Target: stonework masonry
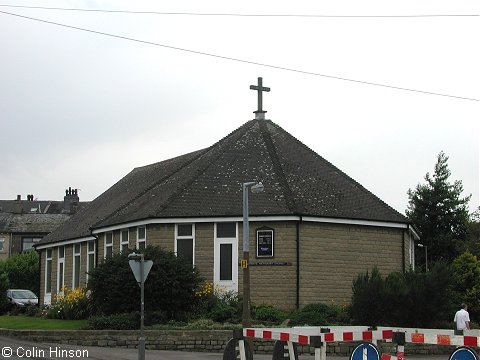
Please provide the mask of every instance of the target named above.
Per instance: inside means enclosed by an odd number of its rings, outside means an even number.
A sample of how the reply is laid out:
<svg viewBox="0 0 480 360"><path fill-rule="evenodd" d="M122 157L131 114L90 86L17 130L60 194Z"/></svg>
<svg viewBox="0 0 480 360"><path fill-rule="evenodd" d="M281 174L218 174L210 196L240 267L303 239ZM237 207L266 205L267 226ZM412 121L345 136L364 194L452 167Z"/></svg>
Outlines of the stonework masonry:
<svg viewBox="0 0 480 360"><path fill-rule="evenodd" d="M59 330L55 331L49 330L16 330L0 329L0 337L10 337L34 342L56 344L65 344L79 346L96 346L103 347L136 348L138 341L138 331L110 330ZM155 350L169 350L219 353L223 351L228 340L232 338L232 331L228 330L146 330L146 349ZM451 346L443 346L406 343L405 354L421 354L425 355L440 354L449 354L456 348ZM338 343L327 343L327 355L349 356L358 342ZM274 342L254 340L254 353L272 353ZM378 347L382 353L396 354L395 346L391 343L380 342ZM314 348L307 346L299 346L299 353L314 353Z"/></svg>

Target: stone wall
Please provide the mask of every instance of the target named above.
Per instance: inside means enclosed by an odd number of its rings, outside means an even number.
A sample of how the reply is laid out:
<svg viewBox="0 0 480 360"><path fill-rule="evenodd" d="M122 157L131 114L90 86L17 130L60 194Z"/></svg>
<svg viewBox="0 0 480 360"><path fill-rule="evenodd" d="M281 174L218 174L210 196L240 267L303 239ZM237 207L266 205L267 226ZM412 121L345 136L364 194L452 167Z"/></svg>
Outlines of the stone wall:
<svg viewBox="0 0 480 360"><path fill-rule="evenodd" d="M11 337L28 341L44 343L54 343L84 346L116 347L123 348L136 348L138 341L138 331L129 331L101 330L92 331L88 330L63 330L59 331L45 330L16 330L0 329L0 337ZM222 352L228 340L232 338L232 331L227 330L145 330L146 340L146 349L204 352ZM444 346L413 344L406 343L405 350L406 355L417 354L427 355L438 354L449 354L456 348L452 346ZM349 356L358 342L328 343L327 348L327 355L334 356ZM254 353L272 353L274 342L255 340L254 345ZM392 355L396 353L395 344L382 342L379 346L380 351ZM300 346L298 352L314 354L314 348L306 346Z"/></svg>

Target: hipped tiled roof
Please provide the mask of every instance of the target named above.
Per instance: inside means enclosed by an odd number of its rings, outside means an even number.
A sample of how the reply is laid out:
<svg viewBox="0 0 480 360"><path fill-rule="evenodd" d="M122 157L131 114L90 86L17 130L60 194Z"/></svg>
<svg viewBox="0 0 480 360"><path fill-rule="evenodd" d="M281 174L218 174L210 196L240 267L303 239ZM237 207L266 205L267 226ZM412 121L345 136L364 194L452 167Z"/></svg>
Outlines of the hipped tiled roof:
<svg viewBox="0 0 480 360"><path fill-rule="evenodd" d="M52 242L88 236L92 229L152 218L209 217L242 216L242 183L250 181L263 182L265 191L250 196L250 216L294 215L407 223L406 218L270 120L251 120L209 148L143 167L136 168L56 230L43 239L42 243Z"/></svg>

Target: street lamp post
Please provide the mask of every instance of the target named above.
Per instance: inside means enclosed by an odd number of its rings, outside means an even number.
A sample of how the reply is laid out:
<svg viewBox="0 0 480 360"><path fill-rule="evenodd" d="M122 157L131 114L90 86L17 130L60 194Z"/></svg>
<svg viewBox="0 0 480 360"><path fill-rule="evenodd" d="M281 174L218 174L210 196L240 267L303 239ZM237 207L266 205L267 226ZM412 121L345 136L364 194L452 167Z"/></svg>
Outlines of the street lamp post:
<svg viewBox="0 0 480 360"><path fill-rule="evenodd" d="M249 267L250 269L249 258L249 219L248 196L249 188L254 193L262 192L264 189L263 183L249 182L243 184L243 262L242 266L243 270L243 301L242 324L243 328L251 326L250 299L250 274Z"/></svg>
<svg viewBox="0 0 480 360"><path fill-rule="evenodd" d="M425 252L425 271L428 272L428 254L427 250L428 246L423 244L418 243L417 246L421 248L424 248Z"/></svg>

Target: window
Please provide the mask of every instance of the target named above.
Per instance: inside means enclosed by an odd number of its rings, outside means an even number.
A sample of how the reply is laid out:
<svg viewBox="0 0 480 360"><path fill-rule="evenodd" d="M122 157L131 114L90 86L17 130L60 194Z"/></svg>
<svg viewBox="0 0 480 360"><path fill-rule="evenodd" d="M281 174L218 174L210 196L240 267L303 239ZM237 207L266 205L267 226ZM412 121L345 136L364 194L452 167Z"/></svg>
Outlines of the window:
<svg viewBox="0 0 480 360"><path fill-rule="evenodd" d="M22 252L28 251L33 249L33 245L37 244L43 238L39 237L23 237L22 240Z"/></svg>
<svg viewBox="0 0 480 360"><path fill-rule="evenodd" d="M120 251L122 252L126 251L129 247L129 230L127 229L122 229L120 233Z"/></svg>
<svg viewBox="0 0 480 360"><path fill-rule="evenodd" d="M137 230L137 249L144 249L146 246L146 227L138 227Z"/></svg>
<svg viewBox="0 0 480 360"><path fill-rule="evenodd" d="M95 249L96 251L95 241L93 240L91 241L89 241L87 245L87 280L88 282L89 274L95 267Z"/></svg>
<svg viewBox="0 0 480 360"><path fill-rule="evenodd" d="M194 240L195 224L178 224L176 225L175 252L178 257L182 257L188 261L193 266L195 262L194 255Z"/></svg>
<svg viewBox="0 0 480 360"><path fill-rule="evenodd" d="M73 271L72 288L76 288L80 287L80 280L81 248L81 244L74 244L73 247Z"/></svg>
<svg viewBox="0 0 480 360"><path fill-rule="evenodd" d="M104 258L111 258L113 254L113 234L112 232L108 232L106 233L105 234L105 241L104 250L105 248L104 254Z"/></svg>
<svg viewBox="0 0 480 360"><path fill-rule="evenodd" d="M5 239L4 237L0 237L0 252L4 252L5 250L4 243L5 245Z"/></svg>
<svg viewBox="0 0 480 360"><path fill-rule="evenodd" d="M51 293L52 283L52 249L47 249L46 254L45 276L45 291L46 295Z"/></svg>
<svg viewBox="0 0 480 360"><path fill-rule="evenodd" d="M65 246L59 246L58 249L58 253L57 274L57 293L62 293L64 288L64 280L65 260Z"/></svg>

